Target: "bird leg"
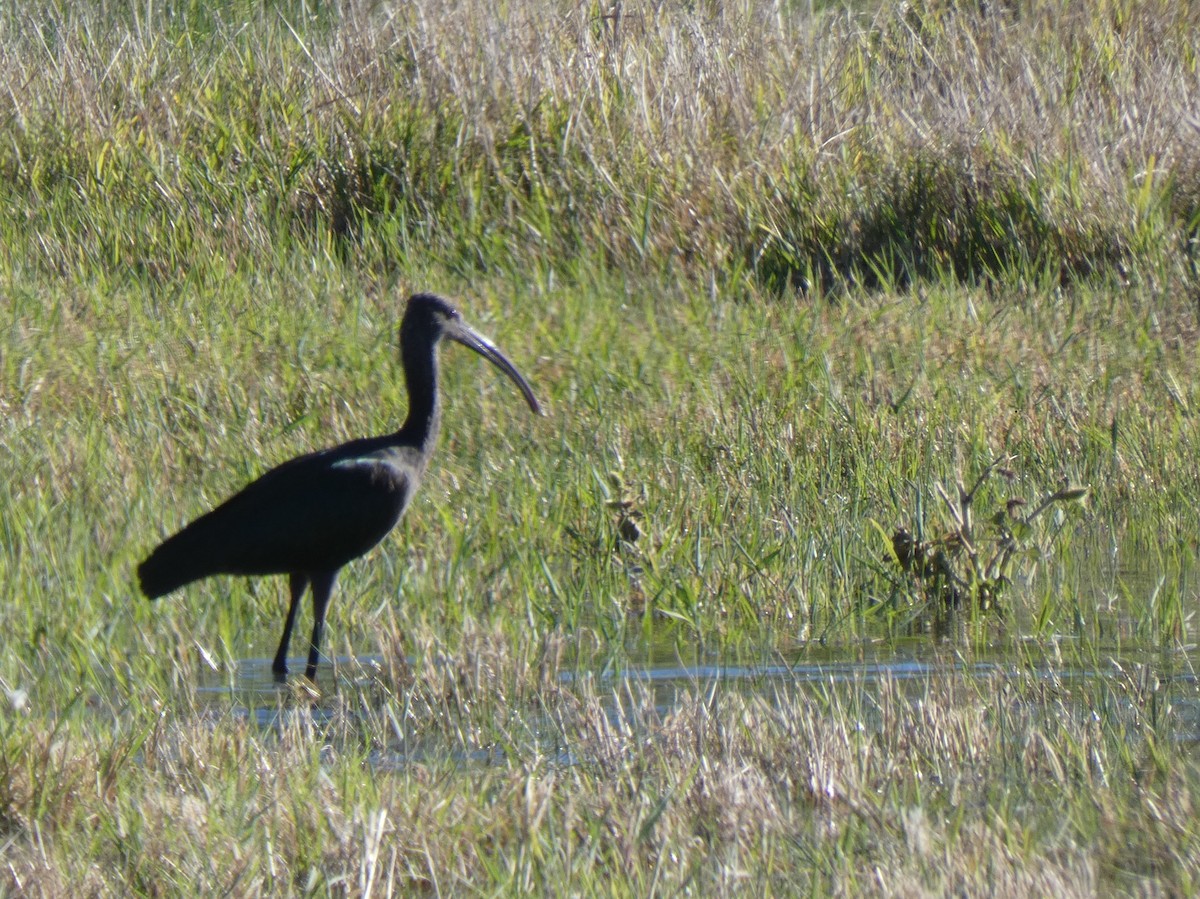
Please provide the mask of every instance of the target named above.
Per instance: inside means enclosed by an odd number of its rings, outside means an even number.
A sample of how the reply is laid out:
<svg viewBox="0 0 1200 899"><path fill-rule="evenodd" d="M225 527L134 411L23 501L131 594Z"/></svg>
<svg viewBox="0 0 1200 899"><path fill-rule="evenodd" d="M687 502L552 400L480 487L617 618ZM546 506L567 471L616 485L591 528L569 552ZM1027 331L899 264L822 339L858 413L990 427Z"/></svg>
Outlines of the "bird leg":
<svg viewBox="0 0 1200 899"><path fill-rule="evenodd" d="M272 665L272 670L277 679L281 679L287 674L288 670L286 657L294 624L299 601L309 582L309 576L301 573L291 573L289 580L289 584L291 596L290 603L281 640Z"/></svg>
<svg viewBox="0 0 1200 899"><path fill-rule="evenodd" d="M336 571L313 573L312 578L314 621L306 672L308 679L315 682L318 663L320 642L322 637L326 613L336 576Z"/></svg>

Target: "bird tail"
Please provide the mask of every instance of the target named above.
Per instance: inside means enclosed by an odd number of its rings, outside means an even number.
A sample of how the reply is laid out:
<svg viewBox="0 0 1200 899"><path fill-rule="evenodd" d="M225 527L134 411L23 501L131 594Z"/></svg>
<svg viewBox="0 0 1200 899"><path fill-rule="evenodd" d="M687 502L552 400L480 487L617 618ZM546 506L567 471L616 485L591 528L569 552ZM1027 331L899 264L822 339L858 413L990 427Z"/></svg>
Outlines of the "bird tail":
<svg viewBox="0 0 1200 899"><path fill-rule="evenodd" d="M138 567L137 572L141 591L152 601L210 573L207 565L199 564L186 529L160 544Z"/></svg>

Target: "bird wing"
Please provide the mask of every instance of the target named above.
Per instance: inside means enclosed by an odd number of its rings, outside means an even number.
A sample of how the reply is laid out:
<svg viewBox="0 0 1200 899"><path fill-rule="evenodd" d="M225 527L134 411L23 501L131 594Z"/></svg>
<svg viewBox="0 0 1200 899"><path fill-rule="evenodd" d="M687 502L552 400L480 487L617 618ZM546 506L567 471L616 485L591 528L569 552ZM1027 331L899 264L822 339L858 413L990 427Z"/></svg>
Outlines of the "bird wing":
<svg viewBox="0 0 1200 899"><path fill-rule="evenodd" d="M335 570L375 545L395 525L410 498L419 473L388 453L355 454L344 449L302 456L270 471L163 543L139 569L147 595L157 595L191 581L214 573L257 574Z"/></svg>

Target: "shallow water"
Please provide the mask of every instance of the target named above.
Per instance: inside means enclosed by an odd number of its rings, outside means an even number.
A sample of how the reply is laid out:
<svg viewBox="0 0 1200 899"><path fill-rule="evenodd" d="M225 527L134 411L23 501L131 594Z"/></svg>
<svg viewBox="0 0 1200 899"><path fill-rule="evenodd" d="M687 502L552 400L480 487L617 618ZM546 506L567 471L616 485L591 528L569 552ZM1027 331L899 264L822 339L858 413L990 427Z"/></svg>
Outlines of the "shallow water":
<svg viewBox="0 0 1200 899"><path fill-rule="evenodd" d="M1073 686L1095 687L1111 681L1113 702L1135 714L1129 694L1141 683L1163 710L1162 735L1200 748L1200 680L1196 672L1194 647L1167 652L1123 646L1119 654L1090 653L1096 664L1065 661L1079 655L1061 641L1042 644L1012 642L966 653L933 641L918 639L807 650L792 656L729 664L647 652L644 658L592 670L562 670L556 684L565 694L597 696L611 725L625 732L646 732L686 702L711 702L730 690L771 700L782 691L809 690L817 697L840 689L872 695L886 682L916 703L936 684L954 683L993 685L1013 681L1041 683L1053 696L1070 695ZM200 699L215 716L233 715L272 731L300 720L316 729L350 717L385 719L392 723L388 744L371 751L371 764L386 769L446 758L462 764L500 764L509 756L504 741L489 737L487 730L465 736L462 728L423 727L413 719L429 711L412 708L404 690L382 693L371 688L385 667L381 657L336 658L321 671L320 694L297 703L302 675L292 674L288 683L277 683L268 657L243 660L222 679L213 674L196 687ZM572 765L583 761L565 741L554 712L538 702L500 704L498 731L522 735L521 743L552 763ZM1080 715L1094 711L1077 702L1070 705Z"/></svg>
<svg viewBox="0 0 1200 899"><path fill-rule="evenodd" d="M1002 684L1040 685L1053 697L1068 697L1067 708L1089 715L1088 697L1103 696L1109 713L1150 697L1170 739L1200 744L1200 650L1170 639L1147 640L1147 609L1162 596L1175 596L1186 613L1197 604L1188 570L1167 571L1161 549L1100 537L1072 557L1073 565L1086 569L1086 576L1054 575L1062 586L1074 590L1078 609L1073 632L1027 637L1038 629L1029 603L1011 611L1003 628L993 628L986 639L947 639L930 634L829 645L812 642L732 657L707 646L689 644L668 621L649 628L607 657L564 665L545 685L564 697L597 697L612 725L634 732L646 727L647 715L660 721L686 702L711 701L730 691L771 700L782 692L809 691L817 700L836 691L872 695L887 686L918 703L938 684L983 685L979 695ZM456 715L487 716L489 684L479 683L472 710L450 709L428 693L441 672L417 672L417 685L408 689L386 681L387 659L367 655L322 660L318 691L308 694L302 674L291 674L287 683L276 682L269 658L250 658L222 671L206 671L197 687L198 698L213 717L232 715L270 731L300 720L317 728L356 716L375 719L371 733L391 730L389 744L373 752L373 764L397 767L430 757L491 765L506 758L496 733L519 732L522 746L537 746L546 757L573 764L577 760L543 695L526 701L500 700L493 711L504 720L464 726L449 721ZM293 672L303 671L304 658L289 659ZM1047 703L1047 714L1061 713L1061 706ZM440 726L427 724L430 716L444 718Z"/></svg>

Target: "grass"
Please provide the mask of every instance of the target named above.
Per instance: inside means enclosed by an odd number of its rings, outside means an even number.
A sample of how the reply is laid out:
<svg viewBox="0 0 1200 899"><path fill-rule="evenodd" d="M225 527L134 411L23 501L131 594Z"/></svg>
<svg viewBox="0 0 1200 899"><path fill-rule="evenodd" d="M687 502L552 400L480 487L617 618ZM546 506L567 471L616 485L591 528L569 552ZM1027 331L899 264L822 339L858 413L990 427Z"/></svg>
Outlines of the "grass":
<svg viewBox="0 0 1200 899"><path fill-rule="evenodd" d="M1143 666L1070 682L996 670L907 681L856 678L807 686L785 683L744 692L695 685L664 711L636 681L614 691L583 683L559 690L520 663L540 653L479 631L450 670L427 657L416 682L399 694L375 676L343 688L316 718L305 701L281 711L274 726L262 727L227 708L206 714L183 686L160 709L113 718L102 746L68 725L52 733L34 727L5 735L22 762L6 772L7 828L35 830L25 813L75 835L74 840L15 839L6 848L7 876L15 891L106 892L116 884L143 892L317 893L526 891L568 882L587 892L850 893L1045 892L1080 895L1158 885L1187 892L1197 879L1193 762L1180 763L1169 689ZM515 651L520 674L508 682Z"/></svg>
<svg viewBox="0 0 1200 899"><path fill-rule="evenodd" d="M1197 374L1195 83L1195 10L1183 3L804 6L673 4L615 11L547 2L504 11L480 4L343 5L111 4L102 14L50 2L0 13L0 317L0 685L0 891L15 894L378 894L390 892L792 893L1190 893L1196 891L1194 617ZM404 293L441 290L519 365L550 413L532 420L507 383L454 347L443 354L447 421L432 472L394 538L343 573L327 637L338 675L265 695L245 686L238 661L271 656L283 614L282 583L212 580L151 606L134 594L132 568L157 540L273 464L313 447L393 428L405 409L393 342ZM935 611L891 563L889 534L903 525L925 540L954 529L938 490L973 482L999 458L1011 472L980 487L977 510L1087 485L1088 503L1044 513L1045 535L1014 557L1003 617L967 610L947 640L927 633ZM685 678L677 694L637 679L649 661L790 666L746 682Z"/></svg>

